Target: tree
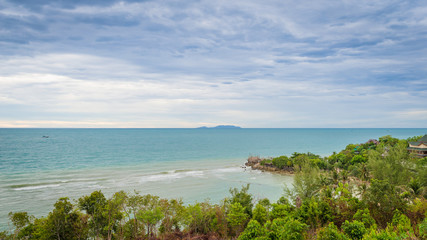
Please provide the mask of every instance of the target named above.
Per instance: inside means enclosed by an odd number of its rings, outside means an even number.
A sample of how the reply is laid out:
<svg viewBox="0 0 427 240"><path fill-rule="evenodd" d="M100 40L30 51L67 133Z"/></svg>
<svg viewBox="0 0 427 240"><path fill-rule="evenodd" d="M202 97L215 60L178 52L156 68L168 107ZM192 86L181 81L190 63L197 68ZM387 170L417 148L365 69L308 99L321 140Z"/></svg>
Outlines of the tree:
<svg viewBox="0 0 427 240"><path fill-rule="evenodd" d="M362 222L355 220L351 222L350 223L347 219L341 227L345 234L347 234L351 239L355 240L359 240L363 238L363 236L367 231L363 222Z"/></svg>
<svg viewBox="0 0 427 240"><path fill-rule="evenodd" d="M116 231L118 224L123 218L124 216L123 211L127 196L125 192L121 191L120 192L116 192L112 197L112 198L107 200L106 207L104 213L104 217L106 218L107 224L107 239L110 240L112 239L114 231Z"/></svg>
<svg viewBox="0 0 427 240"><path fill-rule="evenodd" d="M394 186L399 185L405 185L409 182L411 174L411 170L415 168L415 164L411 161L405 144L400 143L392 147L384 148L386 147L380 147L374 151L370 151L368 157L368 166L371 170L373 178L380 180L385 180Z"/></svg>
<svg viewBox="0 0 427 240"><path fill-rule="evenodd" d="M73 210L73 206L68 200L68 198L60 198L54 205L54 210L48 215L47 220L45 224L45 232L50 234L49 239L55 239L59 240L64 239L85 239L87 234L86 227L82 228L78 227L80 226L81 214Z"/></svg>
<svg viewBox="0 0 427 240"><path fill-rule="evenodd" d="M317 240L347 240L348 238L341 232L338 229L333 223L329 223L329 225L325 227L320 229L318 233Z"/></svg>
<svg viewBox="0 0 427 240"><path fill-rule="evenodd" d="M238 238L238 240L250 240L262 237L267 235L267 230L257 221L253 219L254 220L250 220L250 221L245 229L240 235Z"/></svg>
<svg viewBox="0 0 427 240"><path fill-rule="evenodd" d="M254 209L253 211L253 215L252 219L257 221L259 223L263 225L267 220L268 218L268 212L266 208L260 204L257 204Z"/></svg>
<svg viewBox="0 0 427 240"><path fill-rule="evenodd" d="M245 208L238 202L237 202L230 204L230 208L229 211L227 215L227 220L231 228L232 232L233 234L234 232L234 236L238 236L240 232L242 232L243 229L249 218L249 215L245 212Z"/></svg>
<svg viewBox="0 0 427 240"><path fill-rule="evenodd" d="M353 165L361 163L366 163L367 161L367 159L361 155L356 155L351 159L350 163Z"/></svg>
<svg viewBox="0 0 427 240"><path fill-rule="evenodd" d="M397 208L402 210L406 208L406 204L400 197L394 186L390 184L387 180L382 180L372 179L371 185L363 197L364 202L368 205L370 211L375 221L383 227L385 227L388 220L392 218L393 213Z"/></svg>
<svg viewBox="0 0 427 240"><path fill-rule="evenodd" d="M147 236L153 236L154 231L154 227L161 221L164 216L160 207L156 206L152 208L142 209L138 212L137 217L141 222L145 223L147 232Z"/></svg>
<svg viewBox="0 0 427 240"><path fill-rule="evenodd" d="M353 220L355 220L359 221L363 223L366 229L374 228L375 230L377 227L375 221L370 214L369 209L365 208L366 209L358 209L357 211L353 216Z"/></svg>
<svg viewBox="0 0 427 240"><path fill-rule="evenodd" d="M28 213L26 212L18 212L12 213L11 211L8 215L10 220L13 224L15 226L14 237L16 238L21 230L30 223L30 221L33 217L28 215Z"/></svg>
<svg viewBox="0 0 427 240"><path fill-rule="evenodd" d="M104 195L101 191L95 191L89 196L84 196L79 199L78 202L80 209L86 211L86 213L90 215L90 224L92 231L92 235L99 239L100 235L104 237L108 237L108 220L105 213L107 206L107 200Z"/></svg>
<svg viewBox="0 0 427 240"><path fill-rule="evenodd" d="M309 226L295 219L289 218L291 219L288 219L280 230L278 235L279 239L288 240L300 240L304 239L304 235L303 234L308 227Z"/></svg>
<svg viewBox="0 0 427 240"><path fill-rule="evenodd" d="M272 159L272 164L278 168L281 169L285 167L286 166L288 166L288 162L289 160L287 156L282 156L278 157Z"/></svg>
<svg viewBox="0 0 427 240"><path fill-rule="evenodd" d="M418 225L420 238L423 239L427 239L427 217L426 217L423 222ZM426 214L427 216L427 213Z"/></svg>
<svg viewBox="0 0 427 240"><path fill-rule="evenodd" d="M238 203L243 207L246 214L250 217L252 216L252 212L253 204L252 199L253 201L252 195L248 193L248 191L250 186L248 183L246 186L242 186L240 192L237 188L233 188L229 190L230 194L232 195L228 202L231 204Z"/></svg>
<svg viewBox="0 0 427 240"><path fill-rule="evenodd" d="M311 166L308 164L304 164L301 166L301 170L297 171L294 177L293 189L292 190L285 188L286 195L295 201L298 196L302 200L318 195L321 188L320 182L320 172L317 166Z"/></svg>

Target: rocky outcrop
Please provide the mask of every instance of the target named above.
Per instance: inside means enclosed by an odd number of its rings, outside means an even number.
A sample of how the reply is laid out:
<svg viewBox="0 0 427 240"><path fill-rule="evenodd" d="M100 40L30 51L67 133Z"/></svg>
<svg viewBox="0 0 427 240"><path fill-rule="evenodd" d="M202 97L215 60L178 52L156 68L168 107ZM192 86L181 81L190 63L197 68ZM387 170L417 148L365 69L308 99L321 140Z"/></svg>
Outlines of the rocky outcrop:
<svg viewBox="0 0 427 240"><path fill-rule="evenodd" d="M279 173L286 174L291 174L295 173L293 167L278 168L271 163L267 161L272 159L262 158L261 158L257 156L250 156L245 164L247 166L254 170L259 170L263 171Z"/></svg>

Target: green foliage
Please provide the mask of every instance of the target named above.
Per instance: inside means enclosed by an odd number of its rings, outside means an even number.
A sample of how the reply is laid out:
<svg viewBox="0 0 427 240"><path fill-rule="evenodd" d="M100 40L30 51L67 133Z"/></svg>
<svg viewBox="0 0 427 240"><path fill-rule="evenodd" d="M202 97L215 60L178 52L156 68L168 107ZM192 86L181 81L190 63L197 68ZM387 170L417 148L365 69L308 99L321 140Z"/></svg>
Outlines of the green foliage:
<svg viewBox="0 0 427 240"><path fill-rule="evenodd" d="M244 231L242 232L238 238L238 240L250 240L266 236L267 235L267 231L259 222L255 220L251 220L248 224Z"/></svg>
<svg viewBox="0 0 427 240"><path fill-rule="evenodd" d="M184 219L184 216L185 208L183 204L182 200L171 199L170 201L164 199L159 203L161 204L164 216L161 223L159 230L162 233L168 232L179 231L181 223L183 223Z"/></svg>
<svg viewBox="0 0 427 240"><path fill-rule="evenodd" d="M316 228L321 226L329 222L333 219L333 214L332 210L328 204L324 201L319 201L313 197L312 198L304 200L301 206L296 213L296 216L307 224L311 226L312 228Z"/></svg>
<svg viewBox="0 0 427 240"><path fill-rule="evenodd" d="M367 161L367 159L361 155L356 155L351 159L350 163L353 165L361 163L366 163Z"/></svg>
<svg viewBox="0 0 427 240"><path fill-rule="evenodd" d="M423 222L418 225L420 239L424 239L423 240L427 239L427 217L426 217ZM427 216L427 211L426 214Z"/></svg>
<svg viewBox="0 0 427 240"><path fill-rule="evenodd" d="M229 211L227 215L227 221L228 221L233 233L234 233L236 237L244 228L245 224L246 224L248 219L249 219L249 215L245 213L245 209L239 202L235 202L230 205L230 207Z"/></svg>
<svg viewBox="0 0 427 240"><path fill-rule="evenodd" d="M289 168L288 163L289 160L287 156L281 156L279 157L273 158L272 160L272 164L276 167L280 169L281 169L287 166L288 166ZM292 163L291 161L291 165L292 167Z"/></svg>
<svg viewBox="0 0 427 240"><path fill-rule="evenodd" d="M406 208L406 204L399 196L394 186L390 184L387 180L380 180L374 179L371 181L371 185L364 196L364 200L369 207L371 213L376 222L382 226L386 226L387 221L393 217L393 213L397 208L402 210Z"/></svg>
<svg viewBox="0 0 427 240"><path fill-rule="evenodd" d="M358 209L356 213L354 214L353 219L359 221L363 223L366 229L374 228L375 230L377 226L374 219L370 214L369 209L365 208L366 209Z"/></svg>
<svg viewBox="0 0 427 240"><path fill-rule="evenodd" d="M122 229L122 235L124 239L128 240L139 239L139 233L144 233L145 231L144 226L142 225L136 225L135 222L137 220L133 219L129 219L124 225ZM135 230L135 225L138 228L136 229Z"/></svg>
<svg viewBox="0 0 427 240"><path fill-rule="evenodd" d="M13 239L13 237L9 235L6 231L2 231L1 233L0 231L0 239L5 240L9 240Z"/></svg>
<svg viewBox="0 0 427 240"><path fill-rule="evenodd" d="M107 231L107 238L110 239L115 231L117 231L118 225L120 221L124 218L123 210L126 203L127 196L125 192L121 191L120 192L116 192L112 197L111 199L108 199L103 214L107 221L106 222L107 225L103 227L105 228L103 229Z"/></svg>
<svg viewBox="0 0 427 240"><path fill-rule="evenodd" d="M273 220L279 218L285 218L289 216L290 216L290 212L292 211L292 206L288 203L282 204L278 204L274 203L273 205L272 203L272 209L270 215L270 219Z"/></svg>
<svg viewBox="0 0 427 240"><path fill-rule="evenodd" d="M268 212L266 208L262 205L261 204L257 204L254 209L253 211L253 215L252 219L257 221L259 223L263 225L267 221L268 217Z"/></svg>
<svg viewBox="0 0 427 240"><path fill-rule="evenodd" d="M414 165L410 158L405 144L401 144L399 143L392 147L387 148L381 147L374 151L370 151L368 158L368 165L374 178L380 180L387 180L390 184L395 185L404 185L408 183L410 179L411 175L410 171Z"/></svg>
<svg viewBox="0 0 427 240"><path fill-rule="evenodd" d="M13 213L11 211L8 215L10 220L11 220L16 229L19 230L30 223L30 217L27 212L17 212Z"/></svg>
<svg viewBox="0 0 427 240"><path fill-rule="evenodd" d="M80 228L80 214L73 210L73 206L68 200L68 198L60 198L54 205L54 210L49 214L45 223L44 228L43 238L54 239L83 239L87 238L87 234L86 227Z"/></svg>
<svg viewBox="0 0 427 240"><path fill-rule="evenodd" d="M248 193L248 191L250 186L248 183L246 186L242 186L240 192L237 188L233 188L229 190L230 194L232 195L230 199L229 198L229 203L233 204L236 203L240 203L240 204L244 209L245 213L250 217L252 216L252 212L253 204L252 199L253 201L252 195Z"/></svg>
<svg viewBox="0 0 427 240"><path fill-rule="evenodd" d="M333 223L329 223L329 225L325 227L320 229L317 236L317 240L347 240L348 238L341 232L338 229Z"/></svg>
<svg viewBox="0 0 427 240"><path fill-rule="evenodd" d="M105 238L108 234L105 228L108 224L108 221L104 213L106 209L107 205L107 200L104 195L101 191L95 191L89 196L84 196L79 199L78 202L80 209L86 211L87 214L90 215L90 220L89 224L92 231L92 235L95 237L104 236Z"/></svg>
<svg viewBox="0 0 427 240"><path fill-rule="evenodd" d="M360 222L356 220L349 222L347 219L341 227L345 234L354 240L358 240L363 238L363 236L367 231L363 222Z"/></svg>
<svg viewBox="0 0 427 240"><path fill-rule="evenodd" d="M193 205L189 205L186 209L186 213L185 222L190 232L205 234L211 231L212 211L210 204L206 203L197 203Z"/></svg>
<svg viewBox="0 0 427 240"><path fill-rule="evenodd" d="M413 233L413 231L410 220L407 216L403 214L398 210L396 210L393 216L393 218L391 224L389 222L388 228L390 232L395 232L400 236L410 237L408 235L414 234Z"/></svg>
<svg viewBox="0 0 427 240"><path fill-rule="evenodd" d="M420 184L420 185L424 187L424 194L425 192L424 198L426 198L427 192L427 157L419 159L418 160L416 163L416 170L418 174L418 179L417 179Z"/></svg>
<svg viewBox="0 0 427 240"><path fill-rule="evenodd" d="M259 163L263 166L270 164L272 164L272 160L270 159L265 159L263 160Z"/></svg>
<svg viewBox="0 0 427 240"><path fill-rule="evenodd" d="M285 223L280 229L277 235L278 235L279 239L288 240L300 240L304 239L304 235L303 234L308 227L306 224L300 222L300 221L290 218Z"/></svg>
<svg viewBox="0 0 427 240"><path fill-rule="evenodd" d="M397 144L398 142L399 144L399 139L391 137L390 135L387 135L379 138L379 142L384 145L393 146Z"/></svg>
<svg viewBox="0 0 427 240"><path fill-rule="evenodd" d="M372 229L369 233L365 235L363 239L366 240L396 240L400 239L397 235L397 234L393 232L389 232L382 230L378 231L374 229Z"/></svg>
<svg viewBox="0 0 427 240"><path fill-rule="evenodd" d="M295 201L297 197L303 200L315 196L317 196L321 188L320 182L320 170L317 168L319 167L311 166L309 164L305 164L301 166L301 170L297 171L294 177L293 190L285 188L285 191L288 196Z"/></svg>

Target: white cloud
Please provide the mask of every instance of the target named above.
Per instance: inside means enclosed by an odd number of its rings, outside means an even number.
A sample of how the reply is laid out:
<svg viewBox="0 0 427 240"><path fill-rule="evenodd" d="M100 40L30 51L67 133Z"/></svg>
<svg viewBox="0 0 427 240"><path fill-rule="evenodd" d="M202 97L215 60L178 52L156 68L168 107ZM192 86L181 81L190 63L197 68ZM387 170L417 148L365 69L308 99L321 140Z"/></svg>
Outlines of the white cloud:
<svg viewBox="0 0 427 240"><path fill-rule="evenodd" d="M341 2L319 1L309 3L298 1L189 1L178 4L168 1L141 2L131 3L124 1L98 5L69 3L65 9L59 4L48 4L32 8L25 4L20 5L0 0L5 6L0 13L17 25L5 25L0 40L0 111L0 121L38 125L82 125L118 126L122 123L129 126L197 126L201 123L226 123L244 125L250 127L265 126L278 127L383 126L384 120L396 127L404 121L390 113L406 111L407 105L423 114L425 98L425 50L424 46L425 4L394 1L359 1L353 0Z"/></svg>

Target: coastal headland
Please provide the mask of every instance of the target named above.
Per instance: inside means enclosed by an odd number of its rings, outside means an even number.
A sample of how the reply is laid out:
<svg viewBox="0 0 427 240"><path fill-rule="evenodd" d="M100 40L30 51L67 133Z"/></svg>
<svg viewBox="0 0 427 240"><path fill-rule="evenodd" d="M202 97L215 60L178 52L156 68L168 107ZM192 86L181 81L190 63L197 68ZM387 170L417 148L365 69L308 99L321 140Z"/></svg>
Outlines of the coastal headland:
<svg viewBox="0 0 427 240"><path fill-rule="evenodd" d="M254 170L258 170L263 171L276 173L283 174L294 174L294 168L292 167L285 166L282 168L280 168L276 166L272 163L273 158L264 158L257 156L249 156L245 165L245 166L250 167Z"/></svg>

